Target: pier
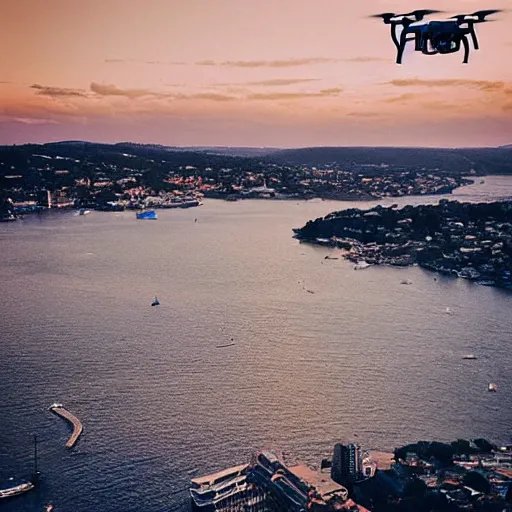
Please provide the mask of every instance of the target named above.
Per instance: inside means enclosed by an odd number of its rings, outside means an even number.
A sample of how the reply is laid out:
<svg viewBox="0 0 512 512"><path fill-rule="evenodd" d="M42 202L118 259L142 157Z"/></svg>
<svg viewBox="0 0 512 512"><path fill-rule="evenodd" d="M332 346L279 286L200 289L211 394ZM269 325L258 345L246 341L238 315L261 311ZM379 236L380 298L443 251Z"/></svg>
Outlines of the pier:
<svg viewBox="0 0 512 512"><path fill-rule="evenodd" d="M48 409L52 412L63 418L67 421L72 424L73 428L73 432L67 442L65 446L68 448L72 448L76 443L83 430L83 426L79 419L67 410L60 404L54 404Z"/></svg>

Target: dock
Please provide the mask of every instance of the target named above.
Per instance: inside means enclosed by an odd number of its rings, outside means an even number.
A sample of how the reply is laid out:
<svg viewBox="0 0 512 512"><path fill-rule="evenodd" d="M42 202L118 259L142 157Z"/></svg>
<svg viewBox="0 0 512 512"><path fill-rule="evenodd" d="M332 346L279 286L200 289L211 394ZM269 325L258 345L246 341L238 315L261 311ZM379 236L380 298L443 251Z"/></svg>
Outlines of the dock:
<svg viewBox="0 0 512 512"><path fill-rule="evenodd" d="M73 432L67 442L65 446L68 448L72 448L76 443L83 430L83 426L79 419L61 405L53 404L55 405L50 406L49 410L54 413L63 418L67 421L72 424L73 428Z"/></svg>

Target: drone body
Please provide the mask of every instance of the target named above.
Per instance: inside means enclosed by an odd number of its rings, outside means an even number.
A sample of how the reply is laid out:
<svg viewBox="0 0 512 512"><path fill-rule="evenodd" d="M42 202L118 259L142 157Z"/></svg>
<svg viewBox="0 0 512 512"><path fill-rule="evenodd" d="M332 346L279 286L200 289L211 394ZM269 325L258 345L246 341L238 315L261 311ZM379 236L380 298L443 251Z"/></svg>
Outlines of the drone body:
<svg viewBox="0 0 512 512"><path fill-rule="evenodd" d="M464 56L463 63L468 63L470 48L470 43L468 37L470 37L474 49L478 50L479 46L474 24L488 21L485 16L499 12L499 10L478 11L472 14L460 14L444 20L424 20L425 16L440 12L432 10L419 10L405 14L385 13L373 16L383 19L384 23L391 26L391 37L397 49L396 63L401 64L405 48L408 42L414 41L415 51L419 51L426 55L431 55L455 53L464 47ZM399 35L398 27L403 27Z"/></svg>

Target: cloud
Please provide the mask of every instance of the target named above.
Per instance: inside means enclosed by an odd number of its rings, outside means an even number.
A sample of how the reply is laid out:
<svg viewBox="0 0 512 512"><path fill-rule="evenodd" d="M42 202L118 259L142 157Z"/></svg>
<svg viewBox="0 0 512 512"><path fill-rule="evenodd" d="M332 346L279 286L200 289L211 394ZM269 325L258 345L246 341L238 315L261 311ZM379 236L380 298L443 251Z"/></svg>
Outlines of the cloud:
<svg viewBox="0 0 512 512"><path fill-rule="evenodd" d="M310 82L317 81L321 79L313 78L301 78L295 79L275 78L277 79L272 79L260 81L248 82L244 84L235 84L237 85L260 86L284 86ZM232 83L228 85L233 85Z"/></svg>
<svg viewBox="0 0 512 512"><path fill-rule="evenodd" d="M238 101L249 100L290 100L319 97L337 96L342 92L342 88L333 88L325 89L315 92L286 92L264 93L252 93L235 96L227 94L212 92L201 92L189 94L183 93L163 93L154 91L147 89L123 89L111 84L100 84L92 82L90 86L91 91L98 95L103 97L112 96L124 97L130 99L136 99L144 97L149 99L172 100L184 100L188 101L195 100L204 100L216 102ZM258 82L257 83L262 85L277 84L273 80ZM286 80L286 83L296 83L296 80ZM284 85L285 81L278 81L279 85Z"/></svg>
<svg viewBox="0 0 512 512"><path fill-rule="evenodd" d="M359 112L355 111L353 112L349 112L345 114L345 115L353 117L368 118L373 118L381 116L382 114L378 112L367 112L363 111Z"/></svg>
<svg viewBox="0 0 512 512"><path fill-rule="evenodd" d="M342 88L333 88L329 89L324 89L317 92L287 92L265 93L254 93L247 96L247 99L252 100L293 100L310 98L321 97L326 97L337 96L342 92Z"/></svg>
<svg viewBox="0 0 512 512"><path fill-rule="evenodd" d="M412 93L406 93L401 95L389 98L387 98L383 101L387 103L403 103L417 98L417 95Z"/></svg>
<svg viewBox="0 0 512 512"><path fill-rule="evenodd" d="M37 84L34 84L30 86L33 89L37 90L36 94L44 96L55 97L86 97L85 91L78 89L65 88L49 86L45 86Z"/></svg>
<svg viewBox="0 0 512 512"><path fill-rule="evenodd" d="M396 79L389 82L392 85L399 87L455 87L459 86L466 87L475 87L483 91L497 91L505 89L507 85L505 82L501 81L476 80L464 79L438 79L434 80L418 79Z"/></svg>
<svg viewBox="0 0 512 512"><path fill-rule="evenodd" d="M188 94L180 93L165 93L149 90L151 89L122 89L113 84L100 84L93 82L90 86L91 91L100 96L106 97L111 96L124 97L131 100L141 98L167 100L205 100L221 102L237 99L236 97L218 93L212 93L208 92Z"/></svg>
<svg viewBox="0 0 512 512"><path fill-rule="evenodd" d="M267 60L255 61L230 61L218 62L210 60L197 61L195 64L199 66L218 66L231 67L254 68L265 67L282 68L300 66L315 64L321 64L340 61L339 59L327 58L317 57L319 58L305 58L297 59L277 60L265 61Z"/></svg>
<svg viewBox="0 0 512 512"><path fill-rule="evenodd" d="M93 82L90 85L90 90L96 94L102 96L119 96L126 97L131 99L138 98L146 96L158 97L163 95L147 89L123 89L119 88L115 85L111 84L100 84Z"/></svg>
<svg viewBox="0 0 512 512"><path fill-rule="evenodd" d="M194 94L187 95L183 94L172 95L175 99L196 100L200 100L221 101L219 102L227 101L231 101L237 99L236 97L222 94L212 93L198 93Z"/></svg>
<svg viewBox="0 0 512 512"><path fill-rule="evenodd" d="M30 125L56 124L60 124L55 120L51 119L33 118L11 118L11 122L12 121L23 124Z"/></svg>

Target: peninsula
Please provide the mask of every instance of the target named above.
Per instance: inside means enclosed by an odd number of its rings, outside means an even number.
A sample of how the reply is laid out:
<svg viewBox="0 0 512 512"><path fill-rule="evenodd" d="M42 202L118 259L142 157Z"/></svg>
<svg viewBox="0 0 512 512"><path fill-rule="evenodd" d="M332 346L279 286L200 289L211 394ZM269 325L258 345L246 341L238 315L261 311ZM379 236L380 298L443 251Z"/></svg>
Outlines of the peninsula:
<svg viewBox="0 0 512 512"><path fill-rule="evenodd" d="M443 199L436 205L406 206L400 209L395 205L388 207L379 206L366 210L353 208L335 212L307 223L301 228L295 230L295 237L303 241L342 248L344 256L351 261L379 265L384 264L402 266L417 264L427 269L468 279L486 285L512 289L512 201L473 204Z"/></svg>
<svg viewBox="0 0 512 512"><path fill-rule="evenodd" d="M12 221L19 215L47 208L83 208L117 212L126 208L173 208L198 206L202 197L232 200L251 198L278 199L310 199L315 198L356 201L416 195L449 194L456 188L473 182L466 177L494 174L512 174L511 148L448 149L422 148L309 148L286 150L267 148L184 148L132 143L103 144L75 141L0 147L0 220Z"/></svg>

